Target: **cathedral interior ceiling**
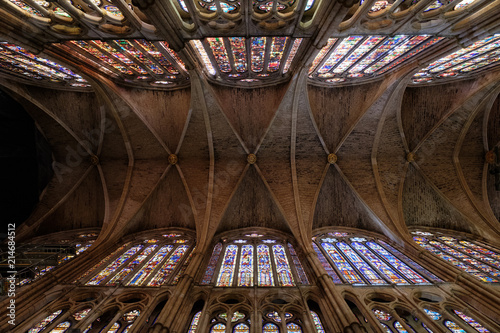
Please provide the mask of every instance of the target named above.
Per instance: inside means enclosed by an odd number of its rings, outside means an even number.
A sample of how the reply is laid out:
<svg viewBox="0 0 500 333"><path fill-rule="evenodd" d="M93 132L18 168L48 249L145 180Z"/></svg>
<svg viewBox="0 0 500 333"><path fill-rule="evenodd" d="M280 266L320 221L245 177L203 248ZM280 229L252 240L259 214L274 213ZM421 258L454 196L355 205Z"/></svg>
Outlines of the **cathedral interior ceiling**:
<svg viewBox="0 0 500 333"><path fill-rule="evenodd" d="M412 7L370 12L369 0L360 6L352 1L319 1L308 11L261 13L244 0L236 12L208 11L193 16L195 2L186 1L188 11L178 11L184 1L138 2L113 1L122 18L101 8L102 15L74 9L66 2L60 2L71 18L45 14L25 21L11 2L1 2L0 38L61 63L82 76L90 85L74 89L38 85L2 70L0 84L26 108L52 147L55 174L30 218L18 229L18 237L23 240L57 231L101 227L101 238L160 228L184 228L195 230L201 247L216 234L240 228L263 227L290 234L305 243L316 229L329 226L352 227L409 239L407 227L435 227L468 232L493 240L500 235L500 193L494 190L495 177L489 174L485 154L500 142L499 72L497 66L460 80L444 80L418 86L413 75L429 63L499 31L500 1L474 1L469 9L423 11L432 1L422 0ZM314 78L306 71L329 38L344 38L355 34L389 36L396 34L419 34L445 38L419 53L419 57L382 75L332 84ZM223 72L209 76L191 41L214 36L283 36L303 39L288 73L255 83L226 80ZM173 87L141 86L115 73L108 75L86 60L71 40L125 40L165 41L178 54L186 68L174 80Z"/></svg>

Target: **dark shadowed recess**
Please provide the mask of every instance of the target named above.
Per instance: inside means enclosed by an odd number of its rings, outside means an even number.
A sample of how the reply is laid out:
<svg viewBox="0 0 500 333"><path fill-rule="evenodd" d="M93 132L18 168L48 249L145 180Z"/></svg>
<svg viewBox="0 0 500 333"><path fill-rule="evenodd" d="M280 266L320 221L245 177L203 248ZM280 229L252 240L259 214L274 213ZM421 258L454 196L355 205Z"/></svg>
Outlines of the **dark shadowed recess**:
<svg viewBox="0 0 500 333"><path fill-rule="evenodd" d="M6 237L9 222L18 226L29 217L39 200L40 195L53 175L52 166L52 156L49 144L35 126L35 123L21 105L5 92L0 89L0 169L3 169L0 173L0 210L2 214L0 225L0 242Z"/></svg>

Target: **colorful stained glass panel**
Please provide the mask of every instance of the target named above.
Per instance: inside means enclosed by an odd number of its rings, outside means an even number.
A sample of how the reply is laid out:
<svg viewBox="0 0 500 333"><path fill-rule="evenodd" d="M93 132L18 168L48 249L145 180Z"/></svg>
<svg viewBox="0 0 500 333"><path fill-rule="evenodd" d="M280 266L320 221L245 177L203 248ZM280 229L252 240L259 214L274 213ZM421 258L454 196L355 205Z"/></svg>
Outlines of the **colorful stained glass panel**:
<svg viewBox="0 0 500 333"><path fill-rule="evenodd" d="M348 283L355 284L366 284L359 276L349 263L345 260L335 248L332 244L328 243L321 243L321 245L327 253L331 259Z"/></svg>
<svg viewBox="0 0 500 333"><path fill-rule="evenodd" d="M294 284L293 278L289 264L286 256L285 249L282 245L274 245L272 246L276 268L277 272L278 282L280 286L293 286Z"/></svg>
<svg viewBox="0 0 500 333"><path fill-rule="evenodd" d="M273 72L278 71L281 63L281 59L283 55L283 52L287 43L288 39L288 37L273 37L272 39L267 71L269 72Z"/></svg>
<svg viewBox="0 0 500 333"><path fill-rule="evenodd" d="M427 284L428 281L391 253L381 246L374 242L367 242L366 244L379 255L389 262L395 269L399 273L403 275L414 284Z"/></svg>
<svg viewBox="0 0 500 333"><path fill-rule="evenodd" d="M154 255L154 257L149 260L140 271L135 274L135 276L126 284L129 285L138 286L143 284L146 281L153 271L173 248L173 245L166 245L161 247L159 251Z"/></svg>
<svg viewBox="0 0 500 333"><path fill-rule="evenodd" d="M120 266L126 262L133 256L143 248L143 245L136 245L128 250L104 269L96 275L96 276L86 283L86 285L98 285L109 276L117 270Z"/></svg>
<svg viewBox="0 0 500 333"><path fill-rule="evenodd" d="M194 315L190 325L190 327L187 333L196 333L197 327L198 329L199 321L199 320L201 316L201 310Z"/></svg>
<svg viewBox="0 0 500 333"><path fill-rule="evenodd" d="M356 266L356 267L371 284L385 284L386 282L360 257L359 257L355 251L353 251L351 247L345 243L339 241L336 245L344 254L352 264Z"/></svg>
<svg viewBox="0 0 500 333"><path fill-rule="evenodd" d="M120 272L119 272L112 278L107 282L107 285L115 285L120 283L136 268L154 251L155 251L158 245L151 245L144 249L139 255L129 262L127 266L123 267Z"/></svg>
<svg viewBox="0 0 500 333"><path fill-rule="evenodd" d="M454 313L458 316L464 321L476 330L476 331L481 332L490 332L489 330L485 328L476 321L471 317L466 315L462 312L457 310L453 310Z"/></svg>
<svg viewBox="0 0 500 333"><path fill-rule="evenodd" d="M443 322L445 323L444 324L451 332L456 333L466 333L466 331L461 328L454 322L447 320Z"/></svg>
<svg viewBox="0 0 500 333"><path fill-rule="evenodd" d="M266 43L266 37L251 37L251 70L254 72L262 72L264 69L264 62Z"/></svg>
<svg viewBox="0 0 500 333"><path fill-rule="evenodd" d="M270 258L269 247L261 244L257 246L258 273L258 286L274 286L274 281Z"/></svg>
<svg viewBox="0 0 500 333"><path fill-rule="evenodd" d="M167 280L172 272L175 268L180 260L187 251L190 245L179 245L156 274L146 286L159 286L167 282Z"/></svg>
<svg viewBox="0 0 500 333"><path fill-rule="evenodd" d="M379 270L391 283L400 284L409 284L405 279L400 276L397 272L384 262L381 260L372 252L362 244L357 242L351 243L351 245L354 249L361 253L363 257Z"/></svg>
<svg viewBox="0 0 500 333"><path fill-rule="evenodd" d="M240 265L238 275L238 286L253 286L253 249L254 249L252 245L243 245L241 249L240 261Z"/></svg>
<svg viewBox="0 0 500 333"><path fill-rule="evenodd" d="M49 332L52 333L62 333L66 332L71 325L72 324L68 321L66 321L59 324L53 329Z"/></svg>
<svg viewBox="0 0 500 333"><path fill-rule="evenodd" d="M41 321L28 331L28 333L36 333L40 332L45 329L46 325L47 326L56 318L62 313L62 310L59 310L51 314Z"/></svg>
<svg viewBox="0 0 500 333"><path fill-rule="evenodd" d="M223 260L220 270L216 285L219 286L227 287L232 285L238 251L238 246L234 245L228 245L226 249Z"/></svg>
<svg viewBox="0 0 500 333"><path fill-rule="evenodd" d="M317 333L325 333L323 326L319 317L314 311L310 311L311 315L313 318L314 325Z"/></svg>

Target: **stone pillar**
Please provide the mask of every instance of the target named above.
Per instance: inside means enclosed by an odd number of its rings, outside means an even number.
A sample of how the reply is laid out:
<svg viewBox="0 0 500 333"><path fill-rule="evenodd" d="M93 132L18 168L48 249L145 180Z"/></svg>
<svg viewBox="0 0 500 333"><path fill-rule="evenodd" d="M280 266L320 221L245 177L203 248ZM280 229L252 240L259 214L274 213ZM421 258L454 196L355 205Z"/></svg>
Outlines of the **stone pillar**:
<svg viewBox="0 0 500 333"><path fill-rule="evenodd" d="M324 293L324 301L329 305L329 309L332 316L331 320L335 325L335 331L340 332L365 332L364 328L360 326L355 315L350 309L336 288L331 277L327 274L319 260L316 253L313 251L308 253L306 257L313 269L316 276L318 287L320 287Z"/></svg>

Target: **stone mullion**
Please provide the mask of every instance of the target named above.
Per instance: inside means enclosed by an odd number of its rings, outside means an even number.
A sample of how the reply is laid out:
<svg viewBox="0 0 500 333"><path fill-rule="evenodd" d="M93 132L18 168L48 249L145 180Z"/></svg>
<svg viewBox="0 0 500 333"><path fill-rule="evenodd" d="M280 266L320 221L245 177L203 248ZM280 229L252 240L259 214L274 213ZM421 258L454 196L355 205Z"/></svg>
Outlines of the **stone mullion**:
<svg viewBox="0 0 500 333"><path fill-rule="evenodd" d="M71 313L67 310L62 312L64 313L59 317L55 318L52 322L43 329L43 331L50 332L59 324L65 321L70 317ZM71 330L71 327L70 328Z"/></svg>

